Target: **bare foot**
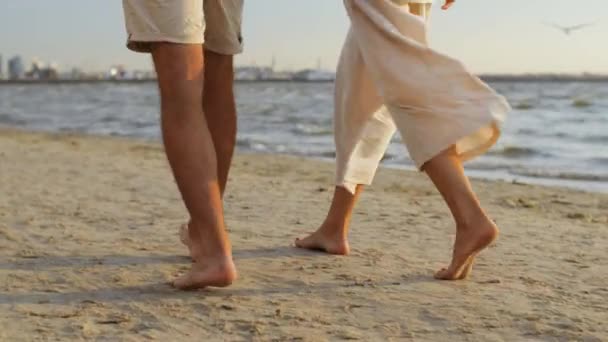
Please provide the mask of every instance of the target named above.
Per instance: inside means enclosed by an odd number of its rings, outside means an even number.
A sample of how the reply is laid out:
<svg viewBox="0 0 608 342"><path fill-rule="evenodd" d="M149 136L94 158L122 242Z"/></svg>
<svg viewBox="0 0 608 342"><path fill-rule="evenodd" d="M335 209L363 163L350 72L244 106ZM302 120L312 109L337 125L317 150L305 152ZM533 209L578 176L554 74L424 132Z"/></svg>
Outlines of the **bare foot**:
<svg viewBox="0 0 608 342"><path fill-rule="evenodd" d="M499 233L498 227L488 218L484 217L480 222L469 227L463 227L457 230L456 239L454 247L452 260L448 268L443 268L435 274L435 279L446 280L458 280L465 279L470 275L475 258L482 250L495 241Z"/></svg>
<svg viewBox="0 0 608 342"><path fill-rule="evenodd" d="M230 257L226 257L218 260L206 259L204 264L199 261L192 264L192 268L185 274L179 277L173 281L173 286L182 290L190 290L201 289L207 287L225 287L231 285L236 280L237 276L235 265Z"/></svg>
<svg viewBox="0 0 608 342"><path fill-rule="evenodd" d="M302 239L297 238L295 241L295 246L299 248L321 251L331 254L338 255L348 255L350 251L349 245L347 240L342 238L334 238L326 236L320 230L317 231Z"/></svg>
<svg viewBox="0 0 608 342"><path fill-rule="evenodd" d="M174 280L172 284L174 287L185 290L190 290L208 287L225 287L230 285L237 277L236 269L231 254L231 248L225 232L213 232L206 229L196 229L195 222L191 221L181 226L179 233L180 239L188 248L193 261L191 268L188 272Z"/></svg>

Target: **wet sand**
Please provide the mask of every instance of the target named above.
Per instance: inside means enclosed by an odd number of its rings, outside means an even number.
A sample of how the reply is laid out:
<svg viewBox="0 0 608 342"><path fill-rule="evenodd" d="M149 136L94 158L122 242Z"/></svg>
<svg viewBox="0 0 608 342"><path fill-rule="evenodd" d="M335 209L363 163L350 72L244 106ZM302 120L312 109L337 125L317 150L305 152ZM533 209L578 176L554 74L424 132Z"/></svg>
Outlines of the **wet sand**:
<svg viewBox="0 0 608 342"><path fill-rule="evenodd" d="M230 288L181 293L166 283L190 265L176 232L187 217L159 144L123 139L30 133L1 128L0 135L0 341L63 340L98 340L261 341L388 340L451 341L599 341L608 339L608 195L492 181L473 182L487 210L502 230L499 242L479 257L471 279L463 282L443 282L432 279L433 272L449 260L454 229L448 211L432 184L420 173L381 169L375 185L364 194L352 222L350 257L337 257L292 248L293 239L317 228L331 200L332 163L275 155L237 155L226 198L227 221L241 278Z"/></svg>

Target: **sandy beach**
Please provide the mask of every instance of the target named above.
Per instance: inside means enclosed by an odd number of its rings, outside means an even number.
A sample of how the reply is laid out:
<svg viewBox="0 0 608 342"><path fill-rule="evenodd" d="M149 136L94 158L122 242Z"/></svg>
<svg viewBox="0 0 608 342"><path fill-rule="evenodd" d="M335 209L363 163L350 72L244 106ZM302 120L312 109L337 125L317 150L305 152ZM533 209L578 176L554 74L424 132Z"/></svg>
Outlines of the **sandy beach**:
<svg viewBox="0 0 608 342"><path fill-rule="evenodd" d="M382 169L375 184L364 194L354 217L351 234L352 255L346 258L291 248L294 238L314 230L323 219L332 194L333 164L325 162L277 155L241 154L236 157L225 204L228 224L240 278L231 288L181 293L167 284L174 276L189 268L189 259L177 236L178 227L187 217L161 148L160 144L125 139L32 133L1 129L0 140L0 341L70 340L133 341L144 340L187 341L313 341L353 340L372 341L608 341L608 194L481 180L473 182L485 207L502 230L498 243L480 256L471 279L463 282L442 282L432 279L433 272L449 260L454 229L448 210L426 177L420 173Z"/></svg>

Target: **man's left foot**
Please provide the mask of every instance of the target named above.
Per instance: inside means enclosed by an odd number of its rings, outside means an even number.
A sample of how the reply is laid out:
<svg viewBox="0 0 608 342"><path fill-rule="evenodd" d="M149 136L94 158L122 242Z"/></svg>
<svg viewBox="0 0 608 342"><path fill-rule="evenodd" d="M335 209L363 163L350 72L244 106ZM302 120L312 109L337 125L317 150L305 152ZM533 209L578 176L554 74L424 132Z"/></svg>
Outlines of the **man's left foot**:
<svg viewBox="0 0 608 342"><path fill-rule="evenodd" d="M207 258L204 265L201 261L193 263L190 271L174 280L172 284L175 287L182 290L191 290L200 289L208 287L226 287L232 284L236 280L237 276L236 269L231 257L223 257L218 259L212 258Z"/></svg>

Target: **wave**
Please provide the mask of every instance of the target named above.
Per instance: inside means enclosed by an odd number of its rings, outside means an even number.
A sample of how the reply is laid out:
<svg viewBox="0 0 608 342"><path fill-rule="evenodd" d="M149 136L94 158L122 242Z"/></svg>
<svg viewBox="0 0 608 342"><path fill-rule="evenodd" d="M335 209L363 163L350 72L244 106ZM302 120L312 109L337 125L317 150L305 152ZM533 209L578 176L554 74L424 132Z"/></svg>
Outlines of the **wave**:
<svg viewBox="0 0 608 342"><path fill-rule="evenodd" d="M319 155L324 158L332 158L332 159L336 157L336 155L335 151L324 151L326 152L321 152Z"/></svg>
<svg viewBox="0 0 608 342"><path fill-rule="evenodd" d="M577 99L572 102L572 106L578 108L586 108L594 105L593 104L591 101L583 99Z"/></svg>
<svg viewBox="0 0 608 342"><path fill-rule="evenodd" d="M531 103L527 102L522 102L514 105L514 109L521 110L527 110L534 109L535 106Z"/></svg>
<svg viewBox="0 0 608 342"><path fill-rule="evenodd" d="M530 128L521 128L516 132L517 134L526 135L531 135L539 133L537 131L537 130Z"/></svg>
<svg viewBox="0 0 608 342"><path fill-rule="evenodd" d="M608 182L608 174L596 174L577 172L550 171L544 170L516 169L518 170L510 170L510 173L521 176L536 178L555 179L570 180L585 181L604 182Z"/></svg>
<svg viewBox="0 0 608 342"><path fill-rule="evenodd" d="M27 124L28 122L27 121L23 119L19 119L7 114L4 114L0 113L0 123L10 125L22 126Z"/></svg>
<svg viewBox="0 0 608 342"><path fill-rule="evenodd" d="M586 136L582 138L582 141L593 143L608 143L608 135L589 135L591 136Z"/></svg>
<svg viewBox="0 0 608 342"><path fill-rule="evenodd" d="M237 141L236 146L239 147L246 149L244 150L264 151L268 151L269 149L267 145L261 142L250 139L244 138L238 138Z"/></svg>
<svg viewBox="0 0 608 342"><path fill-rule="evenodd" d="M118 122L122 122L124 118L114 115L108 115L103 117L98 120L101 123L107 123Z"/></svg>
<svg viewBox="0 0 608 342"><path fill-rule="evenodd" d="M597 158L592 158L590 161L596 164L603 165L608 165L608 157L595 157Z"/></svg>
<svg viewBox="0 0 608 342"><path fill-rule="evenodd" d="M506 157L507 158L524 158L536 156L549 156L549 154L545 152L539 151L532 148L527 147L511 146L504 146L506 147L490 150L487 155Z"/></svg>
<svg viewBox="0 0 608 342"><path fill-rule="evenodd" d="M317 136L325 136L333 134L333 129L330 127L326 127L314 125L302 124L298 124L290 131L296 135Z"/></svg>

